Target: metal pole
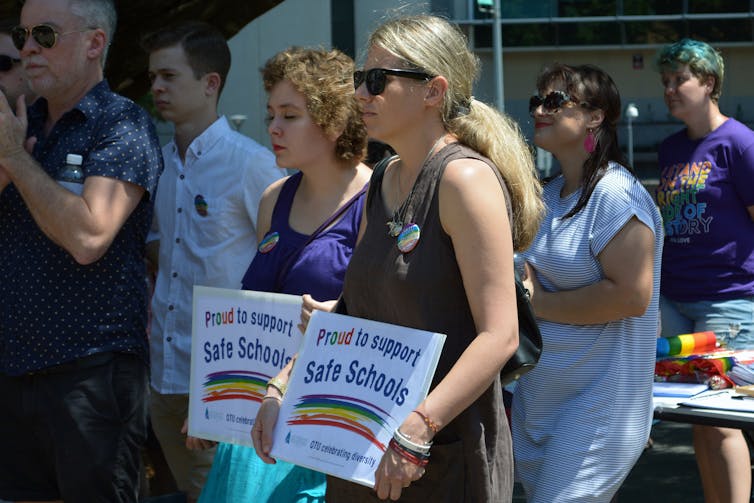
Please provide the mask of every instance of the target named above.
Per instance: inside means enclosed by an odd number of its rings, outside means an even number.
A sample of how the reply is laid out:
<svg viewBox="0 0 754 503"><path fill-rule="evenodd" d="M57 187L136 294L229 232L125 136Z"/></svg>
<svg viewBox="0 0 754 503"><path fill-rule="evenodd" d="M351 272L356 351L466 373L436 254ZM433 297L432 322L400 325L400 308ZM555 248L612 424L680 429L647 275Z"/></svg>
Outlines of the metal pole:
<svg viewBox="0 0 754 503"><path fill-rule="evenodd" d="M629 165L633 170L634 166L634 155L633 140L633 136L632 125L633 119L629 114L628 121L628 161Z"/></svg>
<svg viewBox="0 0 754 503"><path fill-rule="evenodd" d="M493 11L493 49L495 80L495 86L496 104L499 111L504 112L505 108L504 101L504 77L503 62L502 45L501 12L501 4L500 0L494 0Z"/></svg>

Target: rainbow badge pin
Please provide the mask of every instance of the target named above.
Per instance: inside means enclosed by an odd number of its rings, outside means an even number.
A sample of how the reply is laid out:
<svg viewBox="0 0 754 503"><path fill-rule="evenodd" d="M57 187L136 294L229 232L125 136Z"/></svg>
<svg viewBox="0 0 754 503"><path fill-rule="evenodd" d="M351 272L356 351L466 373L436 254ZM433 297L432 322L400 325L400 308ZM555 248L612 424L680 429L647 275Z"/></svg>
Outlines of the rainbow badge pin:
<svg viewBox="0 0 754 503"><path fill-rule="evenodd" d="M398 236L397 241L397 248L403 253L410 253L416 246L420 239L420 229L418 225L414 223L405 226Z"/></svg>
<svg viewBox="0 0 754 503"><path fill-rule="evenodd" d="M200 216L205 217L208 215L208 205L206 201L203 196L200 194L195 196L194 202L195 208L197 212Z"/></svg>
<svg viewBox="0 0 754 503"><path fill-rule="evenodd" d="M273 232L266 235L263 240L259 243L258 247L258 251L263 254L270 252L277 244L279 240L279 232Z"/></svg>

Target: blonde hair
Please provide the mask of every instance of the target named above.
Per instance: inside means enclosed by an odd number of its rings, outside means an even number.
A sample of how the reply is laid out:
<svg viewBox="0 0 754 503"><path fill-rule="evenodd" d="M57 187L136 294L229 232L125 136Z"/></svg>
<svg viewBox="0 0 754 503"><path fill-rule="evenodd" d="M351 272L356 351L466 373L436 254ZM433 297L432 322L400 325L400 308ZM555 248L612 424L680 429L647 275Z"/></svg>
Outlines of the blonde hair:
<svg viewBox="0 0 754 503"><path fill-rule="evenodd" d="M402 59L409 67L422 70L434 76L443 76L448 82L441 113L446 129L462 143L488 158L495 164L506 184L511 198L513 245L519 251L527 248L537 233L544 209L541 197L542 190L537 178L532 155L516 123L507 116L472 97L473 84L478 74L478 60L467 47L466 38L458 28L444 19L430 15L416 15L396 18L388 21L376 29L369 38L369 46L377 46Z"/></svg>

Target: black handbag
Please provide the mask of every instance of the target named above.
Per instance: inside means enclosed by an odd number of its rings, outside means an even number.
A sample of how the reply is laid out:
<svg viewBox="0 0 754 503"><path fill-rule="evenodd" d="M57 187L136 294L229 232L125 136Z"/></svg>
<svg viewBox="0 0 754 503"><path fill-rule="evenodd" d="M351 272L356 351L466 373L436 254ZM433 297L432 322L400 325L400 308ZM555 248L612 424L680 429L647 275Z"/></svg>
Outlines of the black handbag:
<svg viewBox="0 0 754 503"><path fill-rule="evenodd" d="M529 292L524 286L517 271L515 274L515 282L519 329L519 345L516 351L502 368L500 375L503 386L517 379L534 368L538 361L542 351L542 339L529 298Z"/></svg>

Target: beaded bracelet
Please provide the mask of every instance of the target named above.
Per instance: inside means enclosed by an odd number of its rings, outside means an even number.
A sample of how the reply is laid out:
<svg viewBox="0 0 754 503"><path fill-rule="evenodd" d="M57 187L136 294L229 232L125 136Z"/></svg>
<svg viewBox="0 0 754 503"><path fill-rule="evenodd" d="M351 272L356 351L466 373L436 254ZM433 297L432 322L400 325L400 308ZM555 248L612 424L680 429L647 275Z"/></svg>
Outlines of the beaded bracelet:
<svg viewBox="0 0 754 503"><path fill-rule="evenodd" d="M389 443L389 447L395 451L399 456L413 464L423 467L427 465L429 461L428 455L424 456L417 453L413 453L409 451L401 446L392 438Z"/></svg>
<svg viewBox="0 0 754 503"><path fill-rule="evenodd" d="M431 420L428 416L417 410L413 410L412 412L413 412L420 416L424 422L427 427L435 434L439 431L439 426Z"/></svg>
<svg viewBox="0 0 754 503"><path fill-rule="evenodd" d="M393 439L401 446L413 452L428 456L431 448L432 444L431 442L423 444L418 444L412 441L408 436L404 434L397 428L394 432Z"/></svg>
<svg viewBox="0 0 754 503"><path fill-rule="evenodd" d="M278 378L274 377L267 382L267 386L270 386L278 390L280 394L284 396L287 390L287 384Z"/></svg>

